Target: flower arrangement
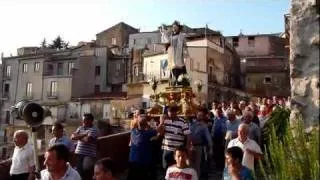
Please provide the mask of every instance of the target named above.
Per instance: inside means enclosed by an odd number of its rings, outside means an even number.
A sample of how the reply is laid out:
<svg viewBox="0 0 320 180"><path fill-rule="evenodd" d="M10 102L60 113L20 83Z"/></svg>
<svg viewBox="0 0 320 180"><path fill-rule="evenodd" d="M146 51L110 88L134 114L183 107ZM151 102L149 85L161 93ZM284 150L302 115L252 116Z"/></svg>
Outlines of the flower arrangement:
<svg viewBox="0 0 320 180"><path fill-rule="evenodd" d="M190 86L190 81L191 81L190 77L186 74L182 74L178 77L177 81L183 86Z"/></svg>
<svg viewBox="0 0 320 180"><path fill-rule="evenodd" d="M197 88L198 93L202 90L203 84L201 80L196 80L194 83L194 84Z"/></svg>
<svg viewBox="0 0 320 180"><path fill-rule="evenodd" d="M154 94L156 90L159 82L154 75L148 82L149 82L149 84L154 92Z"/></svg>

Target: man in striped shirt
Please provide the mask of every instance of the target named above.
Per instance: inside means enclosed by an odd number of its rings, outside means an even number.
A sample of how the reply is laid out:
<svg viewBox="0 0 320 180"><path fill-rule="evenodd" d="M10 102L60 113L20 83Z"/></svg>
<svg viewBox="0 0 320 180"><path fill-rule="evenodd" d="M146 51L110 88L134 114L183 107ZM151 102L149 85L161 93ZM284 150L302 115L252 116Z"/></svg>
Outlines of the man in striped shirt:
<svg viewBox="0 0 320 180"><path fill-rule="evenodd" d="M185 144L188 149L189 149L191 141L190 138L190 131L188 123L183 119L178 117L177 114L178 108L177 106L173 106L168 108L168 117L163 117L162 121L160 123L159 129L158 129L160 134L164 136L163 143L162 142L163 156L163 168L166 169L170 166L174 164L175 164L174 155L174 151L179 147Z"/></svg>
<svg viewBox="0 0 320 180"><path fill-rule="evenodd" d="M78 140L75 152L77 161L76 166L76 168L79 173L83 178L84 179L86 179L86 177L91 178L93 175L93 169L95 161L96 156L97 140L98 133L96 128L93 126L93 122L94 118L92 114L84 114L83 119L83 125L81 126L72 134L71 139L74 140Z"/></svg>

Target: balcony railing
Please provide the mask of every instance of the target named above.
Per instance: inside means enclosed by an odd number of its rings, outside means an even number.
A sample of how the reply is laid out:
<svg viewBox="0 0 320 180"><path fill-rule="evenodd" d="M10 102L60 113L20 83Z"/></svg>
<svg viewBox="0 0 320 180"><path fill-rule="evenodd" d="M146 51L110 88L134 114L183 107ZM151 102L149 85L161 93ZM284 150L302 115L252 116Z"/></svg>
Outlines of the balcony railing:
<svg viewBox="0 0 320 180"><path fill-rule="evenodd" d="M47 98L50 99L58 99L58 92L47 92Z"/></svg>

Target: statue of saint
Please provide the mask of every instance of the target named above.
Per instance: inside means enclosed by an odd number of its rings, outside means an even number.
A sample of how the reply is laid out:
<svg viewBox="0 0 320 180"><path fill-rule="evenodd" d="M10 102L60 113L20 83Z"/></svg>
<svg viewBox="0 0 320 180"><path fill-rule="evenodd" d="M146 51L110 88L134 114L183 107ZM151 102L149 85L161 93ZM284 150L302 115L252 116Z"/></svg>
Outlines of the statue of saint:
<svg viewBox="0 0 320 180"><path fill-rule="evenodd" d="M178 81L178 78L180 75L187 74L185 62L185 58L189 56L186 45L185 36L181 33L182 27L178 21L175 21L172 25L172 32L169 32L166 28L165 30L164 24L160 30L161 36L162 34L161 40L165 47L168 54L168 63L170 71L170 85L177 86L175 85L180 85Z"/></svg>

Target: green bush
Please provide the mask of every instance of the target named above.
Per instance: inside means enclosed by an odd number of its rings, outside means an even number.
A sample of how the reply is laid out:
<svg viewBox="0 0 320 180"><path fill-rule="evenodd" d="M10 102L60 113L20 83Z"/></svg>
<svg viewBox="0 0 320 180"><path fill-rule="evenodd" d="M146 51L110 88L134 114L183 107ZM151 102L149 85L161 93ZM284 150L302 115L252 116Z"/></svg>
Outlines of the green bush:
<svg viewBox="0 0 320 180"><path fill-rule="evenodd" d="M319 179L319 130L317 126L310 132L306 133L302 119L298 119L295 124L289 126L289 117L284 118L284 116L287 110L277 109L270 118L275 122L269 122L269 124L263 132L269 132L266 145L266 149L263 162L259 161L260 167L260 171L265 179L270 180L293 180L291 179L314 180ZM274 117L282 117L283 119L277 119Z"/></svg>

